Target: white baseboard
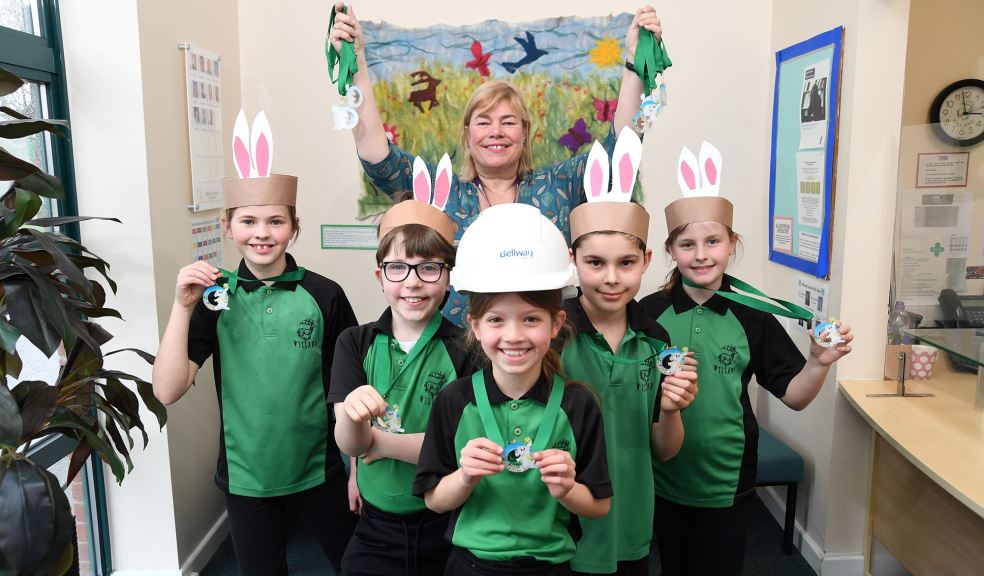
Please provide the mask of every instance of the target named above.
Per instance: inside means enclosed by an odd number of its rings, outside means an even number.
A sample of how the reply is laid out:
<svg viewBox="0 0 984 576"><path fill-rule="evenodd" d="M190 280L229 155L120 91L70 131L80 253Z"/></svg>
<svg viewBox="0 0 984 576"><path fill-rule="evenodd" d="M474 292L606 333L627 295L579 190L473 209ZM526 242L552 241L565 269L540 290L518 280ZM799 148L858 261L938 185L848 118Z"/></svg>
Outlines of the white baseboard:
<svg viewBox="0 0 984 576"><path fill-rule="evenodd" d="M864 576L864 557L860 554L825 554L822 548L809 534L804 532L798 520L794 525L793 543L816 574L824 576ZM776 490L780 487L763 487L757 489L757 493L771 514L781 527L785 520L785 489Z"/></svg>
<svg viewBox="0 0 984 576"><path fill-rule="evenodd" d="M223 511L221 515L196 548L192 552L181 568L180 572L180 576L197 576L202 571L229 533L229 529L227 519L227 512Z"/></svg>

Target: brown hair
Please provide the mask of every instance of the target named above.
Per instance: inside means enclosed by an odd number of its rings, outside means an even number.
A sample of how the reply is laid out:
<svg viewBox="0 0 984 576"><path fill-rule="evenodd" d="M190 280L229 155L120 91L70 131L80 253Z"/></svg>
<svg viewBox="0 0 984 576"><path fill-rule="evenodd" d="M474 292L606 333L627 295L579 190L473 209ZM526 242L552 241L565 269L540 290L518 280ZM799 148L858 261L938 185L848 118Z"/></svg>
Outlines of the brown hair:
<svg viewBox="0 0 984 576"><path fill-rule="evenodd" d="M562 301L562 289L522 292L514 292L525 302L537 308L543 309L550 315L552 320L563 310ZM498 298L509 293L471 293L469 299L468 318L477 320L489 310ZM560 354L552 345L547 351L541 362L541 373L548 381L552 381L555 374L563 378L564 374ZM466 333L466 349L472 351L475 358L486 364L488 360L475 337L473 331L469 329ZM558 336L558 340L565 341L574 330L566 320Z"/></svg>
<svg viewBox="0 0 984 576"><path fill-rule="evenodd" d="M571 252L576 255L576 252L584 239L594 234L611 235L620 234L631 241L635 241L639 249L644 253L646 252L647 248L646 243L641 239L634 235L622 232L607 230L595 231L584 234L575 240L571 245Z"/></svg>
<svg viewBox="0 0 984 576"><path fill-rule="evenodd" d="M299 222L296 213L296 206L287 205L288 215L292 227L293 235L291 242L295 242L301 231ZM232 208L226 208L224 212L224 218L227 224L232 221L235 211L243 207L236 207Z"/></svg>
<svg viewBox="0 0 984 576"><path fill-rule="evenodd" d="M515 86L506 80L495 80L484 83L476 89L466 105L463 115L459 145L462 158L462 165L460 171L460 180L465 181L472 181L477 175L474 161L469 150L469 126L474 115L486 113L503 101L508 102L522 121L523 151L520 159L516 177L520 180L533 168L532 157L532 141L530 137L531 125L530 115L524 99Z"/></svg>
<svg viewBox="0 0 984 576"><path fill-rule="evenodd" d="M435 258L445 263L449 269L454 267L456 255L456 248L447 242L443 236L431 228L420 224L406 224L392 228L380 239L376 253L376 261L379 266L398 240L402 243L404 251L406 257Z"/></svg>
<svg viewBox="0 0 984 576"><path fill-rule="evenodd" d="M667 281L664 285L660 287L659 291L670 292L675 285L681 281L682 274L677 266L673 266L672 270L667 274ZM687 228L690 224L684 224L671 231L664 243L664 249L667 254L671 254L671 249L675 241ZM722 224L726 229L729 239L736 241L736 246L741 247L741 240L739 235L729 226ZM732 255L732 262L736 256Z"/></svg>

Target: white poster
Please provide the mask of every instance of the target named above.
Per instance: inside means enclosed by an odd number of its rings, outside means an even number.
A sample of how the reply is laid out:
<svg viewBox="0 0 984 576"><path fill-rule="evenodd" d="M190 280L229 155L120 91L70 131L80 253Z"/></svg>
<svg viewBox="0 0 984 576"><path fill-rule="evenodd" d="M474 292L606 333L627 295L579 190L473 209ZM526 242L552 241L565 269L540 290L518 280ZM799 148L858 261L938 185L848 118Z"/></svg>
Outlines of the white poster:
<svg viewBox="0 0 984 576"><path fill-rule="evenodd" d="M830 69L831 60L826 59L804 68L803 87L801 96L800 137L800 149L822 148L826 145L828 110L827 110Z"/></svg>
<svg viewBox="0 0 984 576"><path fill-rule="evenodd" d="M803 332L807 332L817 325L827 320L828 300L828 292L826 284L815 278L797 277L796 303L806 308L812 312L814 317L812 321L798 320L798 326Z"/></svg>
<svg viewBox="0 0 984 576"><path fill-rule="evenodd" d="M819 228L823 227L824 211L824 150L797 152L796 157L797 179L797 218L799 224Z"/></svg>
<svg viewBox="0 0 984 576"><path fill-rule="evenodd" d="M224 172L224 146L222 140L221 106L222 98L219 55L185 44L178 46L185 52L185 63L187 102L192 181L192 210L198 211L223 207L221 183Z"/></svg>
<svg viewBox="0 0 984 576"><path fill-rule="evenodd" d="M792 252L792 237L793 219L790 217L781 217L777 216L773 218L773 250L791 254Z"/></svg>
<svg viewBox="0 0 984 576"><path fill-rule="evenodd" d="M947 257L947 236L925 236L923 237L903 237L901 241L901 252L899 276L896 299L904 301L908 305L936 305L939 292L946 287Z"/></svg>
<svg viewBox="0 0 984 576"><path fill-rule="evenodd" d="M967 183L969 166L969 151L960 153L918 153L918 158L916 188L941 187L965 187Z"/></svg>
<svg viewBox="0 0 984 576"><path fill-rule="evenodd" d="M799 256L803 259L809 260L813 262L818 262L819 258L820 242L820 235L810 232L800 230L798 238L798 250Z"/></svg>

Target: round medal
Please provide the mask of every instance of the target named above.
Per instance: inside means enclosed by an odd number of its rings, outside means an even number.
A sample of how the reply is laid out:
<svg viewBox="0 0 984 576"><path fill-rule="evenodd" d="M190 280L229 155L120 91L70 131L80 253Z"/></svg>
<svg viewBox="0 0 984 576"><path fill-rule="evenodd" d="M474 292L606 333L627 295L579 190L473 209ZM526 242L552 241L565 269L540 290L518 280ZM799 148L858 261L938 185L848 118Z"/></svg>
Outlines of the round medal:
<svg viewBox="0 0 984 576"><path fill-rule="evenodd" d="M517 473L524 472L535 466L535 462L532 453L532 443L529 438L522 442L513 442L504 447L502 457L505 464L506 470Z"/></svg>
<svg viewBox="0 0 984 576"><path fill-rule="evenodd" d="M216 311L229 309L229 302L228 283L221 285L214 285L207 288L203 294L203 304L210 310Z"/></svg>
<svg viewBox="0 0 984 576"><path fill-rule="evenodd" d="M843 342L840 332L835 320L822 323L816 326L814 330L814 341L819 345L826 348L832 347Z"/></svg>
<svg viewBox="0 0 984 576"><path fill-rule="evenodd" d="M659 354L658 368L661 373L668 376L676 373L682 370L684 366L686 348L681 349L677 347L668 347Z"/></svg>
<svg viewBox="0 0 984 576"><path fill-rule="evenodd" d="M385 414L377 417L374 427L385 432L394 433L401 433L406 432L402 426L402 420L399 406L394 404L387 407Z"/></svg>

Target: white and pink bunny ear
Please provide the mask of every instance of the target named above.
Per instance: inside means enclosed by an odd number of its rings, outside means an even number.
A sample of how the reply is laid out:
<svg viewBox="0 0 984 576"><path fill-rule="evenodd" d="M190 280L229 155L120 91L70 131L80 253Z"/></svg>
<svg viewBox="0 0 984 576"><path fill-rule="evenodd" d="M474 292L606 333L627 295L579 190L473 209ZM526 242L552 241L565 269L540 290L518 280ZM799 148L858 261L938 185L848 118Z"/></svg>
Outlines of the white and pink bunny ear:
<svg viewBox="0 0 984 576"><path fill-rule="evenodd" d="M678 179L678 184L682 192L684 197L690 197L701 196L700 191L699 172L697 159L694 155L688 148L684 147L681 151L678 163L677 175Z"/></svg>
<svg viewBox="0 0 984 576"><path fill-rule="evenodd" d="M642 143L635 131L626 126L620 132L614 148L612 163L612 189L608 200L626 202L631 201L632 192L641 161L642 151Z"/></svg>
<svg viewBox="0 0 984 576"><path fill-rule="evenodd" d="M586 195L587 201L590 202L601 200L603 196L607 194L609 185L609 165L608 154L599 142L595 141L588 155L583 180L583 184Z"/></svg>
<svg viewBox="0 0 984 576"><path fill-rule="evenodd" d="M708 196L718 196L719 192L722 161L722 157L720 151L708 142L704 140L699 151L700 167L703 195Z"/></svg>
<svg viewBox="0 0 984 576"><path fill-rule="evenodd" d="M418 156L414 158L413 169L413 195L415 200L426 204L430 204L431 190L431 178L425 162Z"/></svg>
<svg viewBox="0 0 984 576"><path fill-rule="evenodd" d="M240 110L234 126L232 145L232 151L235 167L240 178L250 178L253 171L249 145L249 127L244 112Z"/></svg>
<svg viewBox="0 0 984 576"><path fill-rule="evenodd" d="M433 198L431 205L438 209L443 211L449 197L452 181L452 164L449 155L445 153L438 164L435 179L433 191Z"/></svg>
<svg viewBox="0 0 984 576"><path fill-rule="evenodd" d="M251 155L255 169L254 177L269 177L271 170L273 157L274 145L272 131L264 111L260 111L256 116L253 121L251 129Z"/></svg>

